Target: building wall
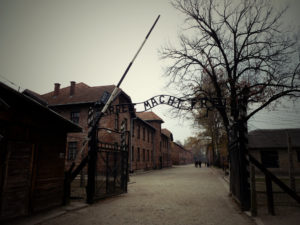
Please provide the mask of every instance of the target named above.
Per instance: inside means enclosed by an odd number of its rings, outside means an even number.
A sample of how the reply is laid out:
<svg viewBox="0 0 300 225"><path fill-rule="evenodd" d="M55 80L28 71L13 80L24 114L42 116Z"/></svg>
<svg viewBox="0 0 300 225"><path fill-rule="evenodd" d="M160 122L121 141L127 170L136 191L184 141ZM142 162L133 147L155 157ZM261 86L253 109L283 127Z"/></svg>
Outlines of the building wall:
<svg viewBox="0 0 300 225"><path fill-rule="evenodd" d="M65 156L66 142L66 131L63 124L60 124L50 117L34 109L32 109L27 105L22 106L20 101L17 104L21 106L19 110L14 110L13 106L5 113L1 112L0 121L1 126L0 130L3 138L0 142L1 163L0 172L0 220L29 215L36 212L56 206L61 205L63 201Z"/></svg>
<svg viewBox="0 0 300 225"><path fill-rule="evenodd" d="M172 166L171 151L171 143L170 139L166 136L165 135L161 135L161 146L162 152L161 150L162 158L162 167L164 168Z"/></svg>
<svg viewBox="0 0 300 225"><path fill-rule="evenodd" d="M172 151L170 138L169 138L161 133L161 122L156 120L144 122L140 119L138 119L133 121L133 132L132 143L133 159L131 165L131 171L138 170L157 169L164 168L172 166L171 151ZM144 153L144 149L146 154L145 161L143 157ZM145 130L145 141L143 138L144 128ZM138 160L138 152L140 152L140 160ZM140 131L140 138L138 138L138 131ZM148 133L149 135L149 142L148 139ZM151 123L151 126L147 125ZM148 158L148 153L149 155L149 161Z"/></svg>
<svg viewBox="0 0 300 225"><path fill-rule="evenodd" d="M162 120L149 120L142 122L142 119L133 119L129 112L115 114L114 109L108 108L108 114L101 119L99 126L98 138L100 142L111 143L120 143L120 135L117 133L108 131L107 129L115 131L119 131L121 120L126 119L127 123L127 131L132 133L131 136L129 146L130 146L129 153L129 171L153 169L168 167L172 166L171 151L172 153L171 139L161 133L161 126ZM71 119L71 113L77 112L79 116L78 124L83 128L84 132L79 134L73 133L68 134L67 142L66 169L69 169L72 163L79 164L87 154L88 150L88 146L83 147L87 139L87 133L88 129L87 125L88 113L88 109L92 104L75 104L73 105L65 105L53 108L59 113L67 119ZM111 105L116 105L124 103L129 103L128 98L126 98L121 94ZM74 142L76 144L77 153L76 158L70 156L71 149L74 148ZM140 125L140 138L138 138L137 132ZM145 134L145 141L143 138L143 131ZM123 111L121 107L119 111Z"/></svg>
<svg viewBox="0 0 300 225"><path fill-rule="evenodd" d="M153 145L154 143L153 150L153 168L157 169L161 169L163 167L162 164L163 163L162 159L161 134L161 121L157 121L153 120L155 121L146 121L149 123L157 130L155 131L153 139L154 137Z"/></svg>
<svg viewBox="0 0 300 225"><path fill-rule="evenodd" d="M82 127L83 128L83 132L77 133L68 133L67 138L67 142L65 160L66 160L65 165L67 171L70 167L73 161L77 164L79 164L83 158L87 155L87 146L86 144L84 148L84 143L85 143L87 139L88 123L87 125L88 115L88 110L91 105L92 104L83 104L79 105L72 105L64 106L53 108L53 109L65 118L69 120L71 120L71 113L78 112L79 114L79 118L78 125ZM69 158L69 147L70 143L76 143L77 155L75 159L73 158Z"/></svg>
<svg viewBox="0 0 300 225"><path fill-rule="evenodd" d="M66 159L66 170L68 170L74 161L77 166L81 162L83 158L87 156L88 152L87 138L88 130L88 114L89 108L94 104L79 104L75 105L65 105L58 107L52 108L68 120L72 119L70 114L75 112L79 113L79 119L78 123L83 129L83 133L68 133L67 140ZM126 131L129 132L130 130L130 120L131 118L130 113L127 108L120 109L120 113L116 113L112 110L116 110L111 108L112 109L108 109L108 113L102 117L99 123L98 138L99 142L110 143L120 143L120 134L117 132L120 132L121 124L123 120L126 120ZM129 103L128 100L121 95L112 102L112 105L116 105L120 104ZM70 148L76 142L76 158L71 157ZM85 166L84 170L87 172L87 168ZM127 132L127 137L129 135Z"/></svg>
<svg viewBox="0 0 300 225"><path fill-rule="evenodd" d="M172 164L175 165L184 165L193 163L193 155L191 151L187 150L181 146L173 142L171 146L172 146L171 154L172 160Z"/></svg>
<svg viewBox="0 0 300 225"><path fill-rule="evenodd" d="M132 152L130 164L131 162L131 173L132 171L145 169L143 170L151 169L153 168L154 150L154 139L156 131L150 126L138 119L134 119L133 122L132 137L131 152L130 150L131 154Z"/></svg>
<svg viewBox="0 0 300 225"><path fill-rule="evenodd" d="M172 146L171 149L172 149L171 152L172 165L180 165L180 161L179 152L180 150L178 146L172 142L171 145Z"/></svg>
<svg viewBox="0 0 300 225"><path fill-rule="evenodd" d="M126 119L127 123L127 131L131 132L131 140L129 152L129 171L141 170L145 170L158 168L169 167L172 165L170 140L166 136L161 134L161 121L151 121L143 122L139 119L133 119L133 128L131 128L131 117L129 112L115 114L114 112L101 118L99 125L98 137L100 142L111 143L120 143L120 134L108 131L107 128L114 131L119 131L122 120ZM88 124L87 126L88 114L88 110L91 104L82 104L78 105L74 105L62 106L53 108L64 117L71 120L71 112L79 112L79 119L78 124L83 128L84 132L80 133L69 133L67 140L66 165L66 169L69 169L72 163L74 162L78 165L87 154L87 144L84 148L84 144L87 139ZM77 155L75 159L69 157L69 148L71 144L76 143ZM120 96L111 104L114 105L128 103L128 101ZM138 126L140 126L140 135L138 137ZM138 159L138 154L141 157Z"/></svg>

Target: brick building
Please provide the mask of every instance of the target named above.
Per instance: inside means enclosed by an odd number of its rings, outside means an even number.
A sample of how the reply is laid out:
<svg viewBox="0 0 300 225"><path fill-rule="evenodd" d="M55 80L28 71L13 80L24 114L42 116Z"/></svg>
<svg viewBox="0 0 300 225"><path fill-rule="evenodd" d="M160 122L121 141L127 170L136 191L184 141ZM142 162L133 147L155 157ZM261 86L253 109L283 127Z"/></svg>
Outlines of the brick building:
<svg viewBox="0 0 300 225"><path fill-rule="evenodd" d="M138 116L132 120L131 139L130 164L130 171L132 172L136 170L140 170L144 169L145 170L154 168L155 145L155 138L156 128L149 123L144 120L139 116Z"/></svg>
<svg viewBox="0 0 300 225"><path fill-rule="evenodd" d="M85 144L87 139L88 125L87 120L89 107L93 106L105 93L111 93L115 87L114 85L104 86L99 86L91 87L83 83L76 83L72 81L70 86L64 88L60 88L60 84L56 83L53 91L40 96L46 100L50 108L51 108L66 118L81 126L83 129L83 133L69 133L67 139L68 149L67 147L66 166L69 167L74 160L78 164L87 153L87 148ZM119 131L121 123L124 119L126 123L125 127L129 130L130 126L129 122L134 116L134 112L131 113L127 108L117 108L119 109L113 108L108 109L108 114L101 119L99 126L99 139L100 143L113 143L119 141L119 135L110 131ZM121 89L115 99L113 100L112 105L131 103L130 97L124 92ZM119 112L114 113L115 109Z"/></svg>
<svg viewBox="0 0 300 225"><path fill-rule="evenodd" d="M153 134L153 140L152 165L154 169L158 169L161 168L169 166L167 162L168 158L163 156L166 154L168 150L169 142L168 144L169 139L166 135L162 133L161 124L165 122L158 116L153 112L143 112L141 113L137 113L137 117L151 125L155 130Z"/></svg>
<svg viewBox="0 0 300 225"><path fill-rule="evenodd" d="M172 161L173 165L183 165L193 163L193 155L191 151L186 149L182 146L175 142L172 142L172 154L171 152Z"/></svg>
<svg viewBox="0 0 300 225"><path fill-rule="evenodd" d="M163 128L161 132L162 148L162 155L163 167L171 167L172 165L172 159L171 155L172 151L172 144L171 144L173 141L173 135L168 129L164 128Z"/></svg>
<svg viewBox="0 0 300 225"><path fill-rule="evenodd" d="M126 130L130 131L129 152L129 171L133 172L137 170L159 169L172 166L172 147L173 135L169 130L161 128L163 120L153 112L146 112L136 113L135 111L120 107L117 110L116 107L110 107L106 116L101 119L99 126L99 139L100 143L118 143L120 138L118 134L113 131L120 131L120 123L124 120L126 124ZM44 94L40 96L48 103L51 108L66 118L80 125L83 129L83 133L72 133L68 134L67 142L68 146L67 151L66 163L67 169L74 160L78 164L87 153L87 148L84 144L86 144L88 127L87 120L89 107L94 105L105 93L111 93L115 87L114 85L91 87L83 83L76 84L73 80L69 86L64 88L60 88L60 84L55 83L54 91ZM130 98L124 91L120 90L117 96L114 100L111 105L128 104L132 103ZM188 160L182 160L186 157L182 149L180 152L181 163Z"/></svg>

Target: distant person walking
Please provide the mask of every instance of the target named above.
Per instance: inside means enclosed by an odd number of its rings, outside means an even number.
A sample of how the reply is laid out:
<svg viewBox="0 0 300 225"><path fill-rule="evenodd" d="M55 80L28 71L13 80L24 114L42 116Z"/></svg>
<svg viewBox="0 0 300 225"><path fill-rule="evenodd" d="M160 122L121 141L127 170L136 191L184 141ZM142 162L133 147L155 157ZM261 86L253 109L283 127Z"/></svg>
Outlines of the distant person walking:
<svg viewBox="0 0 300 225"><path fill-rule="evenodd" d="M198 166L198 161L196 159L195 164L196 169Z"/></svg>

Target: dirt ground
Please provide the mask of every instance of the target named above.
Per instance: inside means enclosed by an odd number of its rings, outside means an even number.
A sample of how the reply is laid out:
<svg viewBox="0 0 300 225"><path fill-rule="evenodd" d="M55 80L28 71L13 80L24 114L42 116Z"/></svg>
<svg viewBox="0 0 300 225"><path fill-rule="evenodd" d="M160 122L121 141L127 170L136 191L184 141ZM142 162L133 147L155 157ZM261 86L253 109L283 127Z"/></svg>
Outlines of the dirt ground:
<svg viewBox="0 0 300 225"><path fill-rule="evenodd" d="M169 169L152 171L148 173L131 176L128 188L128 193L115 197L100 201L93 205L76 211L72 211L59 217L40 223L43 225L56 225L60 224L69 225L83 224L92 225L178 225L244 225L255 224L253 220L241 212L229 196L226 182L210 168L196 168L192 165L174 167Z"/></svg>

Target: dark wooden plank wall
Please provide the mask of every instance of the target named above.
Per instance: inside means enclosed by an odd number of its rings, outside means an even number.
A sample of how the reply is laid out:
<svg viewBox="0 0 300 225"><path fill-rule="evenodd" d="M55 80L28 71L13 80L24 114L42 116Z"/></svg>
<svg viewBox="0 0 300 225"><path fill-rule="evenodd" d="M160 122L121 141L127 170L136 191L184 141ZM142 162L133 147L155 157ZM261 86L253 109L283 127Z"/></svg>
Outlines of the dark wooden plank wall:
<svg viewBox="0 0 300 225"><path fill-rule="evenodd" d="M63 200L64 176L64 166L66 139L66 133L59 130L55 130L44 123L42 128L35 123L30 126L21 123L16 125L16 124L1 123L3 131L5 129L5 139L1 144L1 155L6 157L0 171L2 180L0 190L0 220L27 215L56 206L61 205Z"/></svg>
<svg viewBox="0 0 300 225"><path fill-rule="evenodd" d="M57 142L58 140L53 137L54 142L50 143L44 143L40 145L38 149L37 159L37 165L36 178L33 197L32 200L32 208L33 212L37 212L58 205L62 204L63 197L64 177L64 155L59 155L65 151L65 139L61 139L61 141Z"/></svg>
<svg viewBox="0 0 300 225"><path fill-rule="evenodd" d="M16 215L21 216L28 215L29 211L30 192L31 180L32 155L33 145L27 143L21 142L8 142L7 147L8 152L6 166L4 174L5 179L3 183L2 199L1 206L1 213L2 217L6 218L15 217Z"/></svg>

